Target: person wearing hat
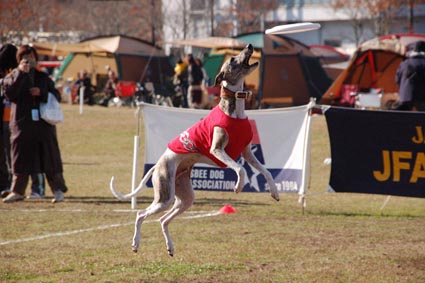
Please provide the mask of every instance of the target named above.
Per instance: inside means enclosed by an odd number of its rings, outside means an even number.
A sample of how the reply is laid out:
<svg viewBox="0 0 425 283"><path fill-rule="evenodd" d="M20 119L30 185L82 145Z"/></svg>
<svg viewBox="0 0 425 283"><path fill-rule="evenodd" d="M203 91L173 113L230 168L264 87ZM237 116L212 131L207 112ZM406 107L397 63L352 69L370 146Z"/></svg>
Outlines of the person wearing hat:
<svg viewBox="0 0 425 283"><path fill-rule="evenodd" d="M399 87L399 101L396 103L395 110L412 111L425 111L425 41L419 41L414 44L413 49L408 52L406 58L399 66L397 70L395 80Z"/></svg>

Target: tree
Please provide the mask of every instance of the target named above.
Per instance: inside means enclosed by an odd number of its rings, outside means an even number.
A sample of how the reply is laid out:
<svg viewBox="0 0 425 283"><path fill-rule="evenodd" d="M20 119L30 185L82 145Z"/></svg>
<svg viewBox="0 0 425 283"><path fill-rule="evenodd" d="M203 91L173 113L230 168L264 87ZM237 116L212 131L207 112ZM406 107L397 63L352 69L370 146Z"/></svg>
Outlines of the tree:
<svg viewBox="0 0 425 283"><path fill-rule="evenodd" d="M12 41L11 35L15 41L22 41L25 34L30 32L41 31L55 32L66 31L76 31L82 34L82 38L102 35L123 34L143 39L147 41L156 41L162 37L162 26L161 1L145 0L113 1L60 0L49 1L39 0L17 0L12 3L7 0L0 0L0 30L2 42Z"/></svg>
<svg viewBox="0 0 425 283"><path fill-rule="evenodd" d="M354 39L357 45L361 42L364 29L364 22L370 20L374 25L374 32L376 36L386 35L391 32L390 25L394 20L402 15L407 15L407 19L406 23L412 33L413 29L413 15L414 7L419 4L424 4L425 0L348 0L332 0L330 6L336 11L340 11L349 17L353 29Z"/></svg>
<svg viewBox="0 0 425 283"><path fill-rule="evenodd" d="M278 9L279 4L277 0L250 0L248 1L237 1L236 7L237 15L237 22L240 24L239 29L239 33L245 33L263 31L265 30L265 26L264 22L265 16L268 12Z"/></svg>
<svg viewBox="0 0 425 283"><path fill-rule="evenodd" d="M188 36L190 27L189 25L190 17L189 19L190 11L189 0L174 0L172 5L167 6L163 7L163 14L164 24L170 31L172 39L181 38L185 39Z"/></svg>
<svg viewBox="0 0 425 283"><path fill-rule="evenodd" d="M361 41L364 30L363 22L370 17L365 13L363 5L366 0L332 0L331 4L330 4L332 8L336 11L340 11L348 17L353 30L354 41L357 46Z"/></svg>
<svg viewBox="0 0 425 283"><path fill-rule="evenodd" d="M246 0L244 1L231 1L231 4L226 8L229 19L226 21L221 21L217 23L216 29L216 33L225 36L230 36L238 34L253 32L264 31L265 27L264 20L267 13L278 8L279 4L277 0Z"/></svg>

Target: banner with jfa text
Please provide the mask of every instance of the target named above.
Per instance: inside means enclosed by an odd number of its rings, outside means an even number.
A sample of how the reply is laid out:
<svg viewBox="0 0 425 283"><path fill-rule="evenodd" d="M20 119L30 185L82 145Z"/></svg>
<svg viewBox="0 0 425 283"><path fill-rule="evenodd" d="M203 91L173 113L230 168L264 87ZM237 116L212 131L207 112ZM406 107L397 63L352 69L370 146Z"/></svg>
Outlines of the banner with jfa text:
<svg viewBox="0 0 425 283"><path fill-rule="evenodd" d="M336 107L330 107L325 113L330 138L332 163L330 181L330 187L333 191L392 195L414 197L425 197L425 117L423 112L381 111L351 109Z"/></svg>

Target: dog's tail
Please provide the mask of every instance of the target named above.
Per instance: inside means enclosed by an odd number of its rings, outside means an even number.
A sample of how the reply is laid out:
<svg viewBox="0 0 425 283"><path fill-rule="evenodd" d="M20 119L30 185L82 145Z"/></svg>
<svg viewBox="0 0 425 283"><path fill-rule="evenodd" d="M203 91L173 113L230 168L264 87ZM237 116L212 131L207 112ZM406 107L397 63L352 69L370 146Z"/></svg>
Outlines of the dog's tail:
<svg viewBox="0 0 425 283"><path fill-rule="evenodd" d="M134 191L128 194L125 194L125 195L121 193L116 191L114 187L114 177L112 176L110 183L110 189L113 195L117 198L121 200L124 200L133 197L138 194L138 193L146 184L149 179L152 175L153 171L155 170L155 166L153 166L142 179L138 187L134 189Z"/></svg>

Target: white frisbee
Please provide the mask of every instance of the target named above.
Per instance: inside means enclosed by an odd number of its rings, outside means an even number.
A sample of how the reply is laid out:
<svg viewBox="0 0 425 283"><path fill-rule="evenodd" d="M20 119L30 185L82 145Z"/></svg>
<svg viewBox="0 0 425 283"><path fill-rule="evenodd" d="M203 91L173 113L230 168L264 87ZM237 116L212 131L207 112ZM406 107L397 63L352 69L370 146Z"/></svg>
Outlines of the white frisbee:
<svg viewBox="0 0 425 283"><path fill-rule="evenodd" d="M288 34L293 33L304 32L318 29L322 26L321 25L317 23L305 22L307 23L302 23L288 24L276 26L272 28L265 31L265 34Z"/></svg>

